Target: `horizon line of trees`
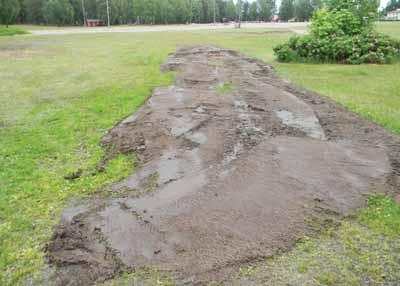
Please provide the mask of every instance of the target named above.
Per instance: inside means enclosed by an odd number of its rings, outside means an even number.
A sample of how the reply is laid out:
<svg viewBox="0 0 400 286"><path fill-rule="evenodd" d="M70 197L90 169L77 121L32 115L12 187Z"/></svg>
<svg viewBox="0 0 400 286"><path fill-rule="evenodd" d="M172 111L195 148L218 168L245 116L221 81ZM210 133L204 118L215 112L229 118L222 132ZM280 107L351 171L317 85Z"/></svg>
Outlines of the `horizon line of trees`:
<svg viewBox="0 0 400 286"><path fill-rule="evenodd" d="M315 11L319 9L323 6L322 0L282 0L279 9L279 16L281 21L298 21L302 22L307 21L311 18Z"/></svg>
<svg viewBox="0 0 400 286"><path fill-rule="evenodd" d="M251 2L247 0L236 1L230 0L108 0L110 9L110 22L112 25L127 24L172 24L201 23L222 22L238 19L239 12L243 21L271 21L276 13L276 5L275 0L259 0ZM85 19L99 19L107 22L107 11L106 0L0 0L0 23L8 25L17 23L24 24L74 25L83 25Z"/></svg>
<svg viewBox="0 0 400 286"><path fill-rule="evenodd" d="M240 14L242 21L271 21L277 13L284 22L293 19L299 21L308 21L315 10L321 7L321 0L283 0L279 10L277 9L275 0L259 0L251 2L247 0L236 1L230 0L108 0L110 8L110 21L111 25L130 24L175 24L220 22L236 20ZM106 0L0 0L0 24L28 24L63 25L84 25L84 19L99 19L107 22L107 11Z"/></svg>
<svg viewBox="0 0 400 286"><path fill-rule="evenodd" d="M386 6L382 11L382 13L386 15L387 13L400 8L400 0L392 0L388 2Z"/></svg>
<svg viewBox="0 0 400 286"><path fill-rule="evenodd" d="M250 2L249 0L196 0L108 0L110 9L110 21L111 25L130 24L175 24L220 22L236 20L239 14L242 21L272 21L275 14L279 15L281 21L309 21L316 10L324 6L323 0L282 0L279 9L277 9L275 0L258 0ZM84 19L99 19L107 22L107 9L106 0L0 0L0 24L17 24L74 25L84 25ZM400 7L400 0L391 0L381 12L385 13Z"/></svg>

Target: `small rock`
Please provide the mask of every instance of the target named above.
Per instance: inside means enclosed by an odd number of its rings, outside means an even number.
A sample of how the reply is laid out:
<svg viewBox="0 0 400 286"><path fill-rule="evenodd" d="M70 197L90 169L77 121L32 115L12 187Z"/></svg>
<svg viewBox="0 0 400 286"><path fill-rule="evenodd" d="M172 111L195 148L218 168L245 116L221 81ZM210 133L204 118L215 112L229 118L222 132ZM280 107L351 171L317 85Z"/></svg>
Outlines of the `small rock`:
<svg viewBox="0 0 400 286"><path fill-rule="evenodd" d="M145 151L146 150L146 146L144 145L139 145L141 146L137 147L137 151Z"/></svg>
<svg viewBox="0 0 400 286"><path fill-rule="evenodd" d="M265 112L266 110L264 108L257 106L252 105L248 105L248 107L254 111Z"/></svg>
<svg viewBox="0 0 400 286"><path fill-rule="evenodd" d="M200 113L205 113L206 112L206 108L204 106L200 106L196 108L195 111L195 112Z"/></svg>

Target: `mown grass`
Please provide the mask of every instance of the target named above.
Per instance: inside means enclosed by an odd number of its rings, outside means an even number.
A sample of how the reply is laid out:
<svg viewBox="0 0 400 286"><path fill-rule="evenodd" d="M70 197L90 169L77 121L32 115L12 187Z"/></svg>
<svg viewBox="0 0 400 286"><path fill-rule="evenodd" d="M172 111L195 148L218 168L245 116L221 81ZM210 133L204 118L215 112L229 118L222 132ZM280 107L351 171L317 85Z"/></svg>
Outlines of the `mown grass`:
<svg viewBox="0 0 400 286"><path fill-rule="evenodd" d="M99 143L106 131L123 118L133 112L149 95L154 87L171 83L174 75L160 73L159 67L169 53L173 52L179 44L213 44L231 48L273 63L281 74L290 78L296 83L331 97L357 112L374 120L395 132L400 133L399 65L371 66L305 65L301 64L289 65L275 63L272 47L288 39L289 34L273 34L263 35L232 30L212 32L179 32L136 34L106 34L33 37L1 37L0 42L0 262L0 285L19 285L30 275L44 267L42 247L49 238L63 206L74 196L87 196L131 172L134 158L127 156L119 156L107 165L105 172L93 174L104 152ZM64 176L79 169L83 169L83 177L73 181L64 180ZM1 52L5 51L17 51L11 56Z"/></svg>
<svg viewBox="0 0 400 286"><path fill-rule="evenodd" d="M400 27L400 23L398 22L380 22L376 25L378 31L389 35L395 38L400 39L400 30L399 32Z"/></svg>
<svg viewBox="0 0 400 286"><path fill-rule="evenodd" d="M0 26L0 36L10 36L17 35L26 34L29 33L25 30L19 27L4 27Z"/></svg>

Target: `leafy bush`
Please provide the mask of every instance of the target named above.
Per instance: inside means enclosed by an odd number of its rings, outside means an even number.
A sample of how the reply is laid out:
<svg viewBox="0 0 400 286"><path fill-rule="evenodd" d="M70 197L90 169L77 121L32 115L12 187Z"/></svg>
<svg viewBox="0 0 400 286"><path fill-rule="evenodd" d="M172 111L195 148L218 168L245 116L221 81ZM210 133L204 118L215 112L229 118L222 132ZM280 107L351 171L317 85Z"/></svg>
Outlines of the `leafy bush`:
<svg viewBox="0 0 400 286"><path fill-rule="evenodd" d="M331 36L324 38L318 38L311 35L300 37L296 36L291 38L288 43L275 47L274 50L278 57L278 60L284 62L296 61L309 62L336 62L349 64L376 63L382 64L389 63L400 54L400 41L395 40L385 35L373 32L368 32L353 36L346 35L341 37L335 36Z"/></svg>
<svg viewBox="0 0 400 286"><path fill-rule="evenodd" d="M353 35L360 34L363 30L363 26L361 20L348 10L339 10L334 12L330 12L326 9L321 9L316 12L312 18L311 31L312 35L319 38L324 38L330 36L338 36Z"/></svg>
<svg viewBox="0 0 400 286"><path fill-rule="evenodd" d="M324 0L324 2L329 11L342 10L347 10L351 12L355 17L359 19L363 27L368 28L372 28L373 23L376 19L377 15L377 10L379 6L379 1L375 0Z"/></svg>
<svg viewBox="0 0 400 286"><path fill-rule="evenodd" d="M331 5L336 4L335 8L321 9L315 13L312 19L311 34L303 37L296 36L289 39L287 43L278 46L274 48L276 54L279 61L286 62L294 61L321 62L336 62L350 64L373 63L390 63L396 57L400 55L400 41L392 39L386 35L380 34L374 31L371 23L373 18L372 12L374 8L373 4L370 0L330 0ZM356 1L364 3L365 7L354 8L349 4L352 1Z"/></svg>

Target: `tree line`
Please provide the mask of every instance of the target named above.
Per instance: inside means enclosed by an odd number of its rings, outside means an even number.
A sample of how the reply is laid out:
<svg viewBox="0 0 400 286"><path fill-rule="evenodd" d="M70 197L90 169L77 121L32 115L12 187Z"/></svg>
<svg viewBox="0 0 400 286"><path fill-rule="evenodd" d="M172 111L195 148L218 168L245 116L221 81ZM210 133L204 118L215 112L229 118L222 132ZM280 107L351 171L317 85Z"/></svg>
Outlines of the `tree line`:
<svg viewBox="0 0 400 286"><path fill-rule="evenodd" d="M294 19L301 21L309 20L314 10L320 7L320 0L283 0L278 12L276 5L275 0L260 0L254 1L242 0L124 0L108 0L110 12L110 21L112 25L129 24L175 24L220 22L234 20L240 15L243 21L271 21L277 12L283 21ZM33 24L66 25L82 25L85 19L99 19L107 21L107 0L0 0L0 22L7 25L16 23Z"/></svg>
<svg viewBox="0 0 400 286"><path fill-rule="evenodd" d="M389 1L385 8L384 8L382 12L384 13L382 14L387 14L387 13L400 8L400 0L392 0L390 1Z"/></svg>
<svg viewBox="0 0 400 286"><path fill-rule="evenodd" d="M312 16L315 11L321 8L323 4L321 0L282 0L279 10L279 16L282 21L291 21L289 20L298 21L308 21Z"/></svg>
<svg viewBox="0 0 400 286"><path fill-rule="evenodd" d="M254 21L259 20L268 21L272 20L276 9L275 0L258 0L251 3L246 0L242 1L224 0L108 0L110 9L110 22L115 25L122 24L169 24L202 23L219 22L231 20L235 20L240 13L243 20L250 21ZM23 23L30 24L75 25L82 25L85 19L96 19L107 20L107 0L0 0L0 23L5 24Z"/></svg>

